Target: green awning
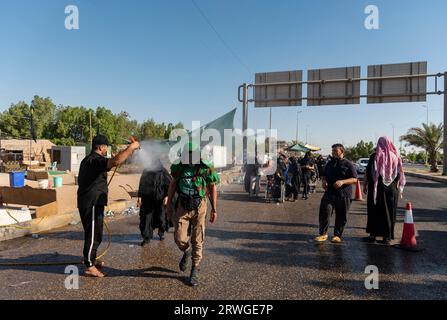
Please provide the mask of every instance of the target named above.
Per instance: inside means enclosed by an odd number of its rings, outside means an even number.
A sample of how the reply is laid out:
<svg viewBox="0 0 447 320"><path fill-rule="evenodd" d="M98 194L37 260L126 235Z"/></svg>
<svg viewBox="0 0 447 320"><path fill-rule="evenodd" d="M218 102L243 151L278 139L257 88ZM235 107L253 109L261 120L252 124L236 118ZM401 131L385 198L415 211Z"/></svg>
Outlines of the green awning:
<svg viewBox="0 0 447 320"><path fill-rule="evenodd" d="M309 149L304 146L300 144L296 144L292 146L291 146L285 149L288 151L301 152L305 152L303 153L310 151L310 149Z"/></svg>

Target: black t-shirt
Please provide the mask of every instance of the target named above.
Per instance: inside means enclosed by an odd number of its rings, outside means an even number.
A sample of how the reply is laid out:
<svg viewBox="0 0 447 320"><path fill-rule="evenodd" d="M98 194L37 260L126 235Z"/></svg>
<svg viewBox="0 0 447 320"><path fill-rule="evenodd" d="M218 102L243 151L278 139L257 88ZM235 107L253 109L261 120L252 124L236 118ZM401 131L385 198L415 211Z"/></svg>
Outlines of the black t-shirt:
<svg viewBox="0 0 447 320"><path fill-rule="evenodd" d="M303 174L310 174L312 170L305 168L302 167L307 166L313 166L315 163L313 159L309 157L310 158L305 157L304 158L299 161L301 162L299 162L302 168L301 169Z"/></svg>
<svg viewBox="0 0 447 320"><path fill-rule="evenodd" d="M95 206L106 206L108 201L108 196L107 173L110 169L108 169L108 159L95 152L91 152L87 157L82 160L80 167L78 178L78 184L79 186L77 194L77 198L78 208L87 208Z"/></svg>
<svg viewBox="0 0 447 320"><path fill-rule="evenodd" d="M334 195L340 197L344 197L351 198L352 194L352 185L343 185L340 189L335 189L333 186L334 183L339 180L344 180L352 178L357 178L357 173L352 163L345 159L333 159L328 162L325 168L325 177L328 184L328 188L326 192L331 195Z"/></svg>
<svg viewBox="0 0 447 320"><path fill-rule="evenodd" d="M326 165L326 161L323 159L321 159L317 161L317 165L318 171L320 175L320 176L324 176L324 171L326 170L324 170Z"/></svg>

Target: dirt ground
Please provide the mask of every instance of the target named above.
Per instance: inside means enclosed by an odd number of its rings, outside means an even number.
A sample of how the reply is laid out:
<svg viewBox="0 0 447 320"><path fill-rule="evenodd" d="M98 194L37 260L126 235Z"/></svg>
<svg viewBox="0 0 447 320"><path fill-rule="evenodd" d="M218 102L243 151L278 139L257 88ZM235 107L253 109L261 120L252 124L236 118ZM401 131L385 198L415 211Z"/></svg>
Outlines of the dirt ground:
<svg viewBox="0 0 447 320"><path fill-rule="evenodd" d="M63 176L63 186L59 188L56 188L57 194L58 210L60 214L73 212L77 210L76 195L78 187L75 183L75 179L74 174L68 173L60 176ZM116 173L109 188L109 203L119 200L130 200L131 198L127 192L122 188L137 190L140 176L140 174L122 174ZM9 186L9 174L0 173L0 186ZM25 180L25 185L35 188L38 188L38 181ZM109 181L112 174L110 171L109 176Z"/></svg>

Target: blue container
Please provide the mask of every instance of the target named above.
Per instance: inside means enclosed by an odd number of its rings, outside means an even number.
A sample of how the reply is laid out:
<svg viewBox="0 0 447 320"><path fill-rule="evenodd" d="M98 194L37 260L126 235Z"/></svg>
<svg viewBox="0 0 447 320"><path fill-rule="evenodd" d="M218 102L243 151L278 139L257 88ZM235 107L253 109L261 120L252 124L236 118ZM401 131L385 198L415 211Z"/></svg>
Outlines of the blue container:
<svg viewBox="0 0 447 320"><path fill-rule="evenodd" d="M20 188L24 187L25 183L25 172L10 172L10 176L9 174L10 180L10 187L19 188Z"/></svg>
<svg viewBox="0 0 447 320"><path fill-rule="evenodd" d="M62 187L63 183L63 178L59 176L55 176L54 178L53 176L53 180L54 188Z"/></svg>

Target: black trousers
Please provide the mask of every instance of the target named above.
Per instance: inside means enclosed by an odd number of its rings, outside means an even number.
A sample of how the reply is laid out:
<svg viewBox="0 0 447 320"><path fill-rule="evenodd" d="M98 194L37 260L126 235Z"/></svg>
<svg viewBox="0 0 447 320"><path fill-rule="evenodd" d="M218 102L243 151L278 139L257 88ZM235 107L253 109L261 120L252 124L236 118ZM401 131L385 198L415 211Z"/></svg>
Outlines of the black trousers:
<svg viewBox="0 0 447 320"><path fill-rule="evenodd" d="M319 215L319 229L320 235L324 235L328 233L329 226L330 222L330 218L333 210L335 211L336 218L335 219L334 235L340 237L342 236L345 226L347 222L347 216L351 203L351 199L346 197L341 197L332 195L325 193L321 199Z"/></svg>
<svg viewBox="0 0 447 320"><path fill-rule="evenodd" d="M295 200L296 198L297 200L300 189L301 177L298 175L293 175L292 178L291 183L292 181L292 191L294 198Z"/></svg>
<svg viewBox="0 0 447 320"><path fill-rule="evenodd" d="M87 268L93 266L96 260L97 250L100 245L102 241L103 233L104 210L104 206L95 206L88 208L79 208L79 212L84 230L84 248L83 250L84 262Z"/></svg>
<svg viewBox="0 0 447 320"><path fill-rule="evenodd" d="M162 207L162 201L157 201L152 195L147 197L142 197L142 202L140 210L140 220L139 227L142 238L148 240L152 239L154 229L158 228L158 233L162 234L169 229L168 221Z"/></svg>
<svg viewBox="0 0 447 320"><path fill-rule="evenodd" d="M303 192L303 197L308 196L310 189L309 183L310 179L310 173L304 173L302 174Z"/></svg>
<svg viewBox="0 0 447 320"><path fill-rule="evenodd" d="M292 175L291 180L291 185L286 185L286 197L294 196L292 197L297 200L299 192L300 188L300 177L297 175Z"/></svg>

